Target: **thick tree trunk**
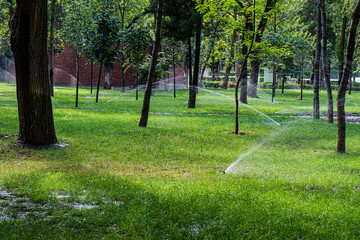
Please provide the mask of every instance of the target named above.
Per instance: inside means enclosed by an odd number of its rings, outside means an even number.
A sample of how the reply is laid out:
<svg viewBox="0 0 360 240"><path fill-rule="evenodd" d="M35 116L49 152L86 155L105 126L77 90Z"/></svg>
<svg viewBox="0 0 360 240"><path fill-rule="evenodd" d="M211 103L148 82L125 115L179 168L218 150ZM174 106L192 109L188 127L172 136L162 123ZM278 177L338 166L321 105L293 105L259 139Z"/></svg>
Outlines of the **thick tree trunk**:
<svg viewBox="0 0 360 240"><path fill-rule="evenodd" d="M106 67L105 68L105 76L104 85L104 89L111 89L110 74L110 68Z"/></svg>
<svg viewBox="0 0 360 240"><path fill-rule="evenodd" d="M196 99L198 83L199 78L200 66L200 61L201 41L202 21L202 17L198 22L197 27L195 45L195 53L194 68L194 72L192 84L189 89L189 95L188 108L195 108L196 104Z"/></svg>
<svg viewBox="0 0 360 240"><path fill-rule="evenodd" d="M19 135L18 142L23 144L40 145L44 145L53 144L57 142L54 125L49 83L48 68L47 41L48 26L47 17L47 0L18 0L17 3L15 13L11 21L11 47L14 54L16 73L16 80L19 122Z"/></svg>
<svg viewBox="0 0 360 240"><path fill-rule="evenodd" d="M248 96L252 98L258 98L257 91L258 82L258 78L259 74L261 61L259 60L255 60L251 61L251 76L249 81L248 92ZM260 20L255 37L255 42L259 44L262 40L263 33L267 24L267 22L269 18L269 14L268 14L274 7L277 1L278 0L267 0L266 3L264 11L264 17Z"/></svg>
<svg viewBox="0 0 360 240"><path fill-rule="evenodd" d="M240 90L240 102L243 104L247 104L248 81L247 76L248 76L247 71L248 61L248 57L245 58L245 56L248 56L251 49L248 49L247 45L246 45L245 41L249 39L248 34L248 32L254 31L253 27L252 18L253 17L250 13L245 16L245 27L243 31L242 42L242 54L244 58L241 69L240 76L241 81L240 84L241 89Z"/></svg>
<svg viewBox="0 0 360 240"><path fill-rule="evenodd" d="M345 100L346 90L348 83L352 70L353 59L355 50L356 34L360 18L360 0L358 0L357 4L353 13L349 31L348 41L346 51L346 58L345 67L339 89L337 99L337 106L338 118L337 116L338 124L338 131L337 148L337 152L341 153L345 152L346 148L345 149L346 132L345 109Z"/></svg>
<svg viewBox="0 0 360 240"><path fill-rule="evenodd" d="M333 123L333 101L331 85L330 76L330 65L328 60L327 51L327 34L326 23L325 0L320 0L321 19L322 31L322 67L325 79L325 83L327 92L328 112L328 123Z"/></svg>
<svg viewBox="0 0 360 240"><path fill-rule="evenodd" d="M54 33L55 15L55 6L56 2L55 0L51 0L51 6L50 10L51 14L50 25L50 30L49 49L49 76L50 88L50 92L51 96L54 96L54 74L53 63L54 45Z"/></svg>
<svg viewBox="0 0 360 240"><path fill-rule="evenodd" d="M321 54L321 17L320 6L317 6L317 14L316 41L316 50L314 64L314 99L313 104L314 102L313 111L313 118L319 119L320 117L320 107L319 96L320 80L320 76L321 68L320 70Z"/></svg>
<svg viewBox="0 0 360 240"><path fill-rule="evenodd" d="M252 61L251 62L251 72L248 89L248 96L252 98L259 98L257 94L257 90L258 84L259 73L261 61L259 60L254 60Z"/></svg>
<svg viewBox="0 0 360 240"><path fill-rule="evenodd" d="M158 54L161 48L161 30L162 20L163 4L163 0L159 0L158 3L156 22L155 44L154 47L152 54L152 59L148 77L147 82L146 88L144 96L142 112L139 124L140 127L146 127L147 125L148 118L150 105L150 101L153 84L156 74L156 68L158 56Z"/></svg>

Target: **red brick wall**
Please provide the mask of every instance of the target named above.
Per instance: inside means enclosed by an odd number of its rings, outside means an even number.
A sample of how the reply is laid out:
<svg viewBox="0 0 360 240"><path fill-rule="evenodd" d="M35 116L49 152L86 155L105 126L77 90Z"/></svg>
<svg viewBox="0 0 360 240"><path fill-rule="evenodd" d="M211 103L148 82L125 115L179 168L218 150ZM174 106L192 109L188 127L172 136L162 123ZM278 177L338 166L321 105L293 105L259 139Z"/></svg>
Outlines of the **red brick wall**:
<svg viewBox="0 0 360 240"><path fill-rule="evenodd" d="M54 81L55 85L76 85L76 57L75 50L69 47L65 47L64 51L54 56L53 60L54 62ZM91 82L91 66L90 61L85 60L84 58L80 57L79 76L79 81L81 85L85 86L89 86ZM110 70L110 74L111 86L118 87L122 86L122 76L121 72L120 63L114 63L114 69ZM128 69L125 74L125 82L126 86L135 86L135 80L132 69ZM100 67L99 63L94 63L93 72L93 85L97 84ZM177 74L177 80L176 80L178 84L182 84L185 82L183 80L184 72L182 68L179 68L176 70ZM105 77L104 66L101 78L101 87ZM169 81L172 83L172 80Z"/></svg>

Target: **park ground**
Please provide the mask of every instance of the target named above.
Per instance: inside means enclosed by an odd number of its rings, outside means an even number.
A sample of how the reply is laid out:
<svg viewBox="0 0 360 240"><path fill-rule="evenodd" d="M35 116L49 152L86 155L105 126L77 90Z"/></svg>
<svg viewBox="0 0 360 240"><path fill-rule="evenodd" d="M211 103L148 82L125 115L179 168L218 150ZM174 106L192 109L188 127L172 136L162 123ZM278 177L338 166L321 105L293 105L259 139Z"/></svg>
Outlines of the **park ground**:
<svg viewBox="0 0 360 240"><path fill-rule="evenodd" d="M101 90L99 103L95 103L95 98L88 88L80 89L79 108L75 108L75 88L56 87L53 102L55 124L59 145L41 149L28 148L15 144L18 127L15 84L0 83L0 239L357 239L360 235L360 145L359 136L360 124L347 124L347 153L336 154L337 123L328 124L325 119L316 120L297 116L312 111L312 90L305 91L304 100L299 100L299 89L286 90L283 95L278 92L273 104L270 89L259 90L260 99L249 99L249 105L282 125L280 126L252 109L242 105L240 111L240 135L234 135L234 90L199 89L196 109L187 109L188 90L178 90L176 99L171 92L157 90L152 97L148 128L137 127L143 100L135 101L135 91ZM350 113L360 113L360 92L353 92L347 99L346 111ZM326 113L326 91L321 91L321 111Z"/></svg>

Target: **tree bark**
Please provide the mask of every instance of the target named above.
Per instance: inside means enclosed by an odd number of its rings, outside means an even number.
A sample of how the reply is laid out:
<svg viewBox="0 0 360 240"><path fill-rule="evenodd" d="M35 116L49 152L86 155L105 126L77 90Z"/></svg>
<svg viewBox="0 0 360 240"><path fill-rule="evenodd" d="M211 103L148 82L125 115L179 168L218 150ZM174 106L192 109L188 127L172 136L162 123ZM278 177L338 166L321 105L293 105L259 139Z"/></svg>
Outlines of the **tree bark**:
<svg viewBox="0 0 360 240"><path fill-rule="evenodd" d="M344 63L345 47L346 31L348 19L347 20L346 9L346 4L344 8L344 9L342 25L341 36L339 50L339 76L338 83L339 87L342 79L342 78L344 67Z"/></svg>
<svg viewBox="0 0 360 240"><path fill-rule="evenodd" d="M346 51L346 58L345 67L340 84L337 99L337 106L338 118L337 116L338 124L338 131L337 148L337 152L344 153L346 149L345 143L346 137L346 132L345 109L345 102L346 90L350 76L352 71L352 67L355 49L356 36L357 28L359 23L360 17L360 0L358 0L357 4L353 13L350 26L347 46Z"/></svg>
<svg viewBox="0 0 360 240"><path fill-rule="evenodd" d="M48 69L47 40L48 27L47 16L47 0L16 0L17 3L14 15L11 21L11 47L14 54L16 73L16 81L19 121L19 133L18 142L23 144L38 145L47 145L57 143L55 132L50 92Z"/></svg>
<svg viewBox="0 0 360 240"><path fill-rule="evenodd" d="M274 100L276 92L276 67L273 67L273 75L272 90L272 102L274 102Z"/></svg>
<svg viewBox="0 0 360 240"><path fill-rule="evenodd" d="M76 51L76 97L75 106L77 109L78 105L78 97L79 81L79 53L80 52Z"/></svg>
<svg viewBox="0 0 360 240"><path fill-rule="evenodd" d="M196 99L198 83L199 78L200 66L200 61L201 41L202 22L202 18L201 17L199 21L197 24L196 36L195 43L195 52L194 69L193 80L191 85L190 86L189 91L189 95L188 108L195 108L196 104Z"/></svg>
<svg viewBox="0 0 360 240"><path fill-rule="evenodd" d="M54 45L54 33L55 15L55 6L56 2L55 0L51 0L51 5L50 10L51 14L50 23L50 30L49 49L49 76L50 88L50 92L51 96L54 96L54 72L53 63Z"/></svg>
<svg viewBox="0 0 360 240"><path fill-rule="evenodd" d="M331 85L330 76L330 65L328 60L327 51L327 28L326 24L327 24L326 18L325 5L325 0L320 0L321 21L322 29L322 67L325 79L325 83L327 92L328 112L328 123L333 123L333 101Z"/></svg>
<svg viewBox="0 0 360 240"><path fill-rule="evenodd" d="M158 56L161 46L161 27L162 23L163 7L163 0L159 0L158 3L157 11L156 24L155 43L154 48L152 54L152 59L148 77L147 82L146 88L144 96L142 112L139 124L140 127L146 127L147 125L150 105L150 101L153 84L156 74L156 68Z"/></svg>
<svg viewBox="0 0 360 240"><path fill-rule="evenodd" d="M104 89L111 89L110 74L110 68L106 67L105 68L105 78L104 85Z"/></svg>
<svg viewBox="0 0 360 240"><path fill-rule="evenodd" d="M98 102L99 95L100 83L102 71L103 64L103 60L101 60L100 64L100 68L99 73L97 87L96 98L96 102Z"/></svg>
<svg viewBox="0 0 360 240"><path fill-rule="evenodd" d="M317 16L316 37L316 48L314 64L314 89L313 114L313 118L319 119L320 117L320 105L319 98L320 78L320 74L321 48L321 16L320 7L318 4L317 9Z"/></svg>

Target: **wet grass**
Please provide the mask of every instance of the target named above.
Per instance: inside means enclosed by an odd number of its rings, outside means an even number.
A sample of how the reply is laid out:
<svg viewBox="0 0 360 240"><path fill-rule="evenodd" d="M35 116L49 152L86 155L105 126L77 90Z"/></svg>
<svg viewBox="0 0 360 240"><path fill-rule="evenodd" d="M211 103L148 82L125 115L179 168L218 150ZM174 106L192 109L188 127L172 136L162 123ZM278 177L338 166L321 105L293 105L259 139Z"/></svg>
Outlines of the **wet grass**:
<svg viewBox="0 0 360 240"><path fill-rule="evenodd" d="M59 142L70 144L64 148L29 149L16 145L16 135L18 130L15 85L0 83L0 235L2 239L297 239L356 239L360 234L360 176L359 125L347 125L347 154L336 154L337 125L328 125L324 119L318 120L293 117L299 113L312 111L312 93L306 90L303 101L298 100L299 92L295 90L287 90L284 95L278 94L275 103L271 103L270 90L259 90L260 99L249 99L249 105L269 115L281 124L280 128L247 107L240 108L240 124L243 135L236 136L231 133L234 127L234 101L223 96L233 97L233 90L209 89L213 92L199 90L197 109L187 109L187 90L179 90L178 97L174 99L171 92L157 91L152 98L149 125L146 129L137 127L143 101L136 101L134 92L101 91L98 104L89 89L80 89L79 109L74 108L74 88L57 87L53 101L55 124ZM360 113L359 92L347 97L347 112ZM235 160L239 160L227 175L223 173ZM321 105L326 106L325 92L321 92Z"/></svg>

